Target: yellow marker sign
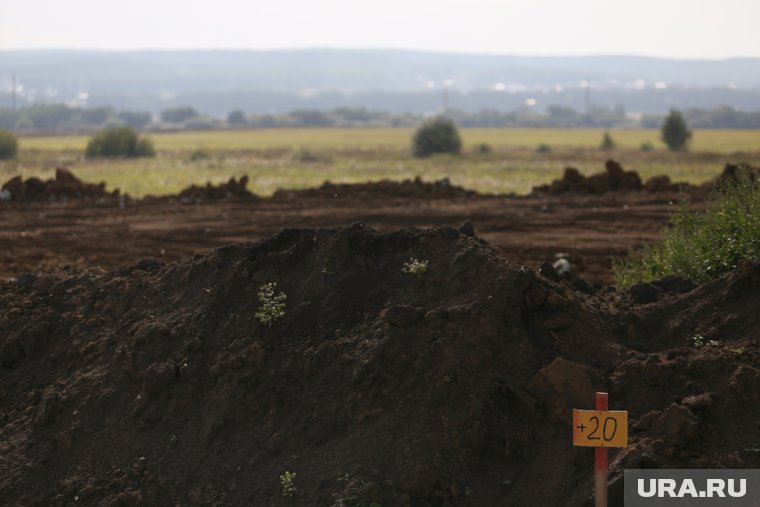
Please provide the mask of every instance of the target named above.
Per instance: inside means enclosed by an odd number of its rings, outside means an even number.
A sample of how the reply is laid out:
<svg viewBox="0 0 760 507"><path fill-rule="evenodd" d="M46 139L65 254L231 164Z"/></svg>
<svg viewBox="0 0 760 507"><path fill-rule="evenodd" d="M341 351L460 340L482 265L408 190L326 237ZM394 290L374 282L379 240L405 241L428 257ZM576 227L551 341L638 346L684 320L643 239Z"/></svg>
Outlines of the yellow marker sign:
<svg viewBox="0 0 760 507"><path fill-rule="evenodd" d="M628 443L628 411L609 411L581 410L573 409L573 445L578 446L605 447L626 447Z"/></svg>

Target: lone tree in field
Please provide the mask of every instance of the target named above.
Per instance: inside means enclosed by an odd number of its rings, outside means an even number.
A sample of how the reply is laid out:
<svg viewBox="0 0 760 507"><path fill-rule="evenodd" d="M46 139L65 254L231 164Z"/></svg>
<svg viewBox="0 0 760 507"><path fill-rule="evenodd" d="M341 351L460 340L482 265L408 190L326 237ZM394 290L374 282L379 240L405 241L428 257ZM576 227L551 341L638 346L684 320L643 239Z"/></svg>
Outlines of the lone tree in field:
<svg viewBox="0 0 760 507"><path fill-rule="evenodd" d="M599 148L604 151L608 151L613 150L616 146L616 144L609 133L609 132L605 131L604 133L602 142Z"/></svg>
<svg viewBox="0 0 760 507"><path fill-rule="evenodd" d="M661 139L667 145L670 150L675 151L685 150L691 138L692 134L680 112L676 110L671 110L669 114L665 119L661 128Z"/></svg>
<svg viewBox="0 0 760 507"><path fill-rule="evenodd" d="M155 152L152 141L145 137L139 137L133 129L126 127L120 127L107 129L97 134L90 139L86 148L85 155L88 158L98 157L113 158L124 158L154 156Z"/></svg>
<svg viewBox="0 0 760 507"><path fill-rule="evenodd" d="M4 130L0 130L0 160L12 159L16 157L18 149L18 144L16 136L12 132Z"/></svg>
<svg viewBox="0 0 760 507"><path fill-rule="evenodd" d="M455 125L452 120L443 116L439 116L428 120L421 125L415 133L413 139L413 150L414 156L422 158L441 153L459 154L462 148L462 143L461 138Z"/></svg>

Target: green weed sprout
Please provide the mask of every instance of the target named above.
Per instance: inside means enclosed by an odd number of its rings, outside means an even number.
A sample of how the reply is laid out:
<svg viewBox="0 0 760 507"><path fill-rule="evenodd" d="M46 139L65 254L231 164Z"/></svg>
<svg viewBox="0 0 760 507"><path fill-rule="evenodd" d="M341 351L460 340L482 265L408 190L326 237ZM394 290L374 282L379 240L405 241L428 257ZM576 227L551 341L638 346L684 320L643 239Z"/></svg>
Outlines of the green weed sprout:
<svg viewBox="0 0 760 507"><path fill-rule="evenodd" d="M404 273L419 277L422 277L428 271L429 267L429 260L421 260L413 257L406 261L401 269Z"/></svg>
<svg viewBox="0 0 760 507"><path fill-rule="evenodd" d="M706 345L711 346L717 346L721 343L719 341L705 338L703 335L697 334L691 338L692 341L695 348L700 348Z"/></svg>
<svg viewBox="0 0 760 507"><path fill-rule="evenodd" d="M295 485L296 472L285 471L280 477L281 491L283 496L288 497L293 497L297 493L297 489Z"/></svg>
<svg viewBox="0 0 760 507"><path fill-rule="evenodd" d="M285 310L287 295L283 292L276 293L277 285L274 281L261 286L257 296L258 300L261 305L254 316L265 326L271 326L278 321L284 318L286 314Z"/></svg>

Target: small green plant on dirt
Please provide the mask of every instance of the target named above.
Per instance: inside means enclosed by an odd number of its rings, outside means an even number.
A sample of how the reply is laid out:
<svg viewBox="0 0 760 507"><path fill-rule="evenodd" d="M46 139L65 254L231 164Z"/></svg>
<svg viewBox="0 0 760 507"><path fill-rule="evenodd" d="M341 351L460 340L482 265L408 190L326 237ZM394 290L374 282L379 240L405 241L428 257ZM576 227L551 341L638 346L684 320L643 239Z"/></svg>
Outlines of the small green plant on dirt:
<svg viewBox="0 0 760 507"><path fill-rule="evenodd" d="M261 305L254 316L265 326L271 326L275 323L284 318L286 314L285 310L287 295L283 292L276 293L277 285L275 282L265 283L260 289L257 296L258 300Z"/></svg>
<svg viewBox="0 0 760 507"><path fill-rule="evenodd" d="M725 348L726 351L737 357L742 356L746 351L747 350L743 347L739 346L729 346Z"/></svg>
<svg viewBox="0 0 760 507"><path fill-rule="evenodd" d="M476 149L477 153L482 154L488 154L492 152L492 149L490 145L486 143L480 143L477 147Z"/></svg>
<svg viewBox="0 0 760 507"><path fill-rule="evenodd" d="M286 497L293 497L297 492L297 488L295 484L296 472L286 471L280 476L280 481L281 491L282 495Z"/></svg>
<svg viewBox="0 0 760 507"><path fill-rule="evenodd" d="M349 481L348 486L335 501L332 507L382 507L378 502L370 502L367 482L363 478L351 479L347 475L338 479L340 481Z"/></svg>
<svg viewBox="0 0 760 507"><path fill-rule="evenodd" d="M421 277L426 274L429 268L429 260L419 259L413 257L406 261L401 269L404 273L412 275L417 277Z"/></svg>
<svg viewBox="0 0 760 507"><path fill-rule="evenodd" d="M701 282L708 281L734 269L742 261L760 261L760 184L754 180L750 171L746 169L738 172L736 179L719 185L707 210L702 213L692 212L687 202L683 202L671 220L669 228L664 231L662 242L646 247L640 252L631 254L624 261L613 261L613 266L619 285L627 287L639 282L650 282L671 275L679 276Z"/></svg>
<svg viewBox="0 0 760 507"><path fill-rule="evenodd" d="M542 154L548 154L552 153L552 148L548 144L542 143L543 144L539 144L536 150L537 153Z"/></svg>
<svg viewBox="0 0 760 507"><path fill-rule="evenodd" d="M700 348L706 345L709 346L716 346L720 344L720 342L716 340L706 339L702 334L698 334L690 338L695 348Z"/></svg>
<svg viewBox="0 0 760 507"><path fill-rule="evenodd" d="M651 152L654 150L654 146L649 142L643 142L640 146L640 151L645 152Z"/></svg>

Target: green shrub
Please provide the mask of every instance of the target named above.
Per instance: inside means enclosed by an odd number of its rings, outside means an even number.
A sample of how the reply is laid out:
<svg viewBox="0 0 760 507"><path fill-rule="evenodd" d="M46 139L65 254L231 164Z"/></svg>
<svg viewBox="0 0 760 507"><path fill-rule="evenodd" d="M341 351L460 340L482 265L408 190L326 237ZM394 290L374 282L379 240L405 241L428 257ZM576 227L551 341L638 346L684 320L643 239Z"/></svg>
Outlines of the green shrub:
<svg viewBox="0 0 760 507"><path fill-rule="evenodd" d="M478 154L488 154L492 152L491 146L489 144L485 143L480 143L477 147L476 149Z"/></svg>
<svg viewBox="0 0 760 507"><path fill-rule="evenodd" d="M661 139L667 145L670 150L675 151L686 150L693 133L689 130L685 120L679 111L675 110L671 110L669 114L665 119L661 128Z"/></svg>
<svg viewBox="0 0 760 507"><path fill-rule="evenodd" d="M652 281L671 275L676 275L702 282L715 278L733 269L741 260L760 260L760 183L756 182L747 171L740 171L736 180L723 183L716 191L712 202L706 211L700 214L689 209L685 201L671 220L670 227L664 232L662 241L654 246L645 247L641 252L630 254L628 259L612 263L618 283L625 287L643 281Z"/></svg>
<svg viewBox="0 0 760 507"><path fill-rule="evenodd" d="M603 151L608 151L613 150L616 146L616 144L608 132L604 131L603 139L600 145L600 149Z"/></svg>
<svg viewBox="0 0 760 507"><path fill-rule="evenodd" d="M135 131L128 127L117 127L107 129L102 131L91 138L86 148L85 154L87 158L100 157L115 158L155 156L155 151L151 140L145 137L139 137Z"/></svg>
<svg viewBox="0 0 760 507"><path fill-rule="evenodd" d="M458 131L453 121L443 116L439 116L426 121L418 128L413 137L413 152L415 157L421 158L443 153L460 154L462 147L462 142Z"/></svg>
<svg viewBox="0 0 760 507"><path fill-rule="evenodd" d="M540 154L547 154L552 153L552 149L551 148L548 144L542 143L537 147L536 152Z"/></svg>
<svg viewBox="0 0 760 507"><path fill-rule="evenodd" d="M643 152L652 152L654 149L652 143L648 142L643 142L640 146L640 150Z"/></svg>
<svg viewBox="0 0 760 507"><path fill-rule="evenodd" d="M5 130L0 130L0 160L12 159L16 157L18 150L18 142L16 136L12 132Z"/></svg>

